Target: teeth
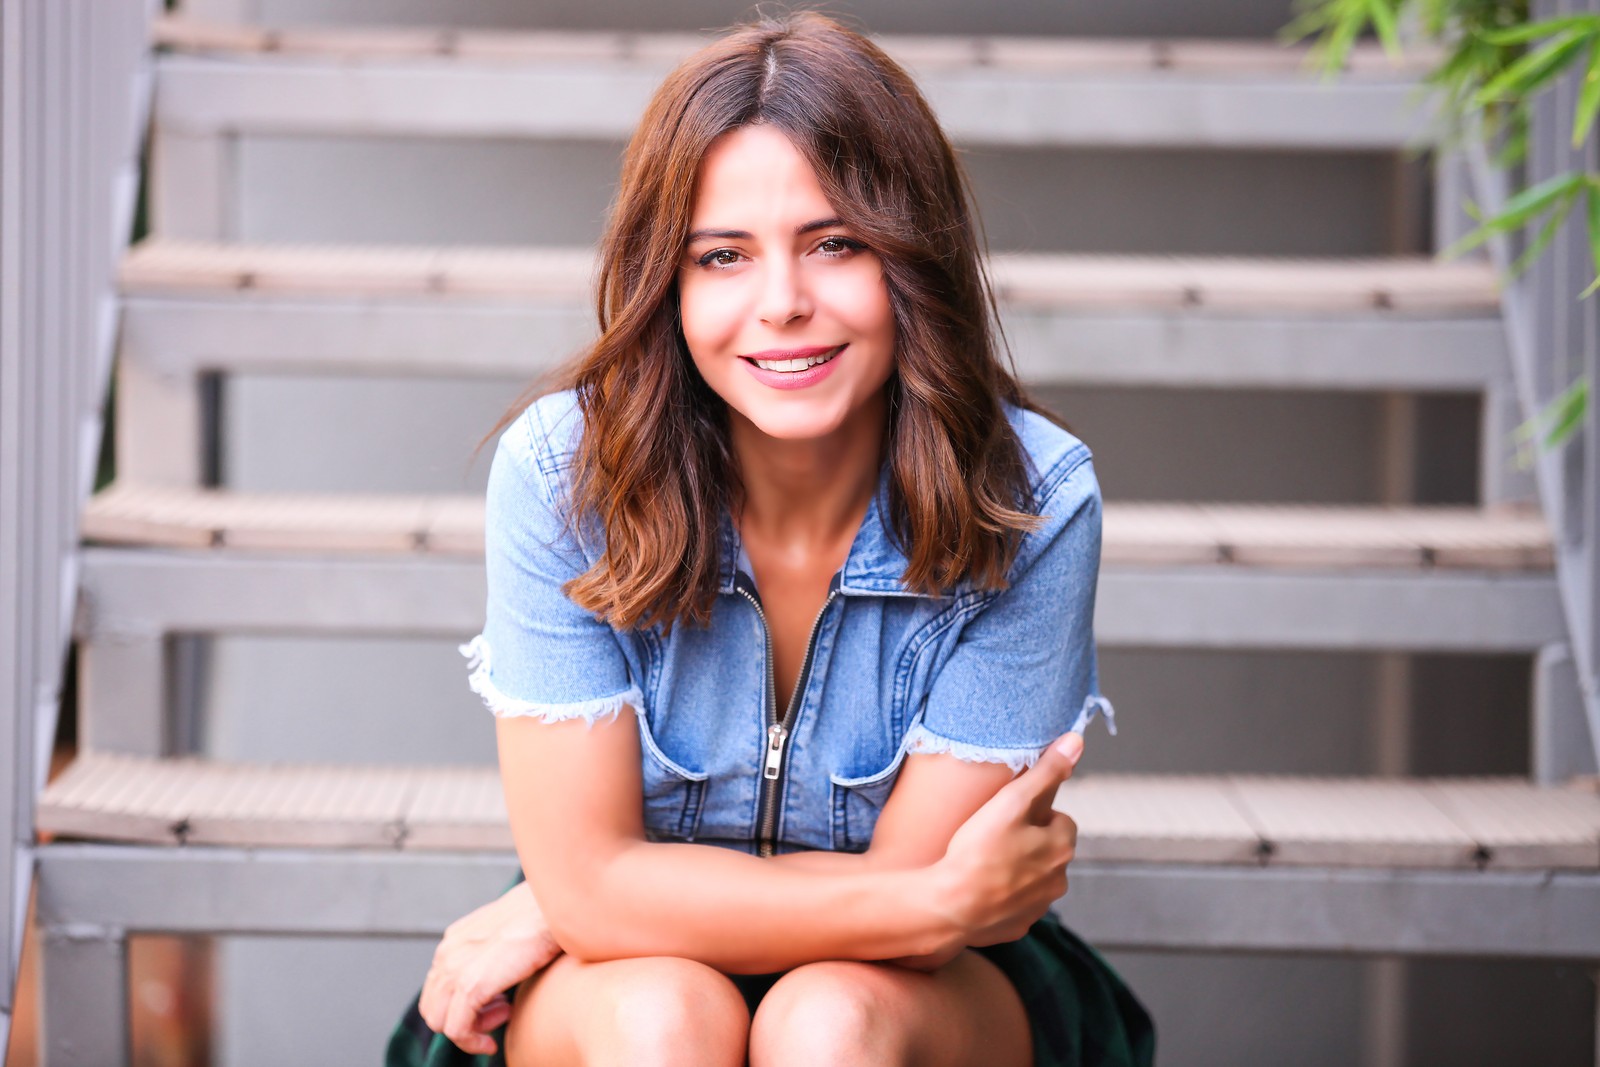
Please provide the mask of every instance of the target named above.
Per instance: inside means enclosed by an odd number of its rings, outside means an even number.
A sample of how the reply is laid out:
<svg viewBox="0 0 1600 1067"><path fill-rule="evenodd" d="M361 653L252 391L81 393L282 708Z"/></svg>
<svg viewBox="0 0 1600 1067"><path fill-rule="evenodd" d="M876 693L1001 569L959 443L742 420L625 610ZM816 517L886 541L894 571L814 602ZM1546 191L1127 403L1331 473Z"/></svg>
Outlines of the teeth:
<svg viewBox="0 0 1600 1067"><path fill-rule="evenodd" d="M752 360L757 366L770 371L787 372L800 371L812 366L827 362L837 356L839 350L835 350L827 355L785 360Z"/></svg>

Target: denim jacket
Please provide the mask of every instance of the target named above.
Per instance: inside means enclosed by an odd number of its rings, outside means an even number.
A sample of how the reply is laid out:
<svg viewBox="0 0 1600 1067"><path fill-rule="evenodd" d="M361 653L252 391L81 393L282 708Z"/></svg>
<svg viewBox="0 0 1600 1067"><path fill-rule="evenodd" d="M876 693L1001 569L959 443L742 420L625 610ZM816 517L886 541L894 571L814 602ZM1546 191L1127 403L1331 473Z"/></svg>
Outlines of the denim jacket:
<svg viewBox="0 0 1600 1067"><path fill-rule="evenodd" d="M1033 412L1007 405L1006 412L1032 462L1034 498L1046 524L1024 536L1004 590L973 590L964 584L937 596L911 591L900 581L907 562L887 537L888 466L817 619L789 709L776 708L770 643L752 568L729 515L723 514L720 586L708 628L679 623L666 638L660 626L620 632L571 602L560 589L599 558L589 532L564 533L560 517L583 420L572 391L543 396L502 432L486 488L486 621L482 632L460 651L469 658L470 685L494 715L593 721L632 708L640 730L644 820L648 839L701 842L764 855L805 849L864 851L908 752L948 752L961 759L1029 767L1052 740L1070 729L1081 732L1098 711L1114 734L1114 709L1099 692L1092 625L1101 543L1101 500L1088 446Z"/></svg>

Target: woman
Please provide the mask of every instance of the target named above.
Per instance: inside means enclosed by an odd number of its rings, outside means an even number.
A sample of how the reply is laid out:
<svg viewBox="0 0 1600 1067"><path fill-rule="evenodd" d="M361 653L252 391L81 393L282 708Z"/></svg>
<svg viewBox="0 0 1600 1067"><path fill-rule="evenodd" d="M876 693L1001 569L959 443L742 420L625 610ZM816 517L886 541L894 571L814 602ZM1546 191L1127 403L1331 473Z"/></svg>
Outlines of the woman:
<svg viewBox="0 0 1600 1067"><path fill-rule="evenodd" d="M987 1067L1149 1062L1154 1042L1147 1015L1106 964L1047 913L1065 887L1076 827L1049 805L1082 750L1081 730L1109 705L1098 692L1091 625L1100 546L1100 496L1087 447L1029 401L997 357L966 184L948 142L908 76L869 41L814 13L744 26L686 60L657 91L630 145L601 253L598 339L553 391L518 403L504 421L487 489L487 621L470 647L473 686L493 713L513 840L528 880L450 928L419 998L389 1044L390 1064L983 1064Z"/></svg>

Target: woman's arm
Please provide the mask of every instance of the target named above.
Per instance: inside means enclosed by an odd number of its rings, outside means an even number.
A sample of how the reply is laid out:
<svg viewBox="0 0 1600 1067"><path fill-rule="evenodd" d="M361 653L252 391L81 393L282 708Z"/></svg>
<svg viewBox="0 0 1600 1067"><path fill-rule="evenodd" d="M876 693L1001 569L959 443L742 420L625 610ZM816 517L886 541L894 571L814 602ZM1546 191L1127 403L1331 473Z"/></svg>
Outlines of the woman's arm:
<svg viewBox="0 0 1600 1067"><path fill-rule="evenodd" d="M820 850L785 853L772 857L774 861L799 869L839 873L864 869L903 869L930 865L944 858L953 833L1015 776L1011 770L1002 764L963 761L949 754L911 753L906 758L874 830L869 848L861 854ZM920 970L934 971L968 946L964 940L932 953L904 956L885 961Z"/></svg>
<svg viewBox="0 0 1600 1067"><path fill-rule="evenodd" d="M954 831L1016 775L1003 764L964 761L945 753L908 753L875 828L869 848L861 854L820 850L781 853L771 860L798 869L842 874L862 869L904 869L929 866L943 857Z"/></svg>
<svg viewBox="0 0 1600 1067"><path fill-rule="evenodd" d="M955 890L925 864L901 869L807 870L710 845L646 842L643 834L638 726L630 709L590 727L579 720L543 723L526 717L497 718L498 749L512 832L522 866L559 945L570 954L588 961L664 954L699 960L729 973L767 973L825 959L880 959L936 953L964 937Z"/></svg>
<svg viewBox="0 0 1600 1067"><path fill-rule="evenodd" d="M942 841L902 830L884 839L911 843L900 857L912 867L829 871L808 870L713 846L643 840L638 728L626 710L621 717L589 727L576 720L546 724L519 717L498 719L502 778L519 858L559 945L588 961L664 954L699 960L730 973L767 973L825 959L872 960L953 955L968 945L987 945L1016 939L1066 891L1065 869L1075 846L1076 826L1050 804L1081 753L1081 737L1071 733L1040 757L1034 768L1005 784ZM898 815L889 825L913 826L916 795L897 781ZM961 764L958 776L970 785L997 769ZM929 806L924 826L941 826L937 801ZM943 858L924 862L914 849L940 850ZM951 769L950 761L918 760L914 766ZM926 771L913 779L929 789L936 781ZM944 809L944 819L956 818L960 806Z"/></svg>

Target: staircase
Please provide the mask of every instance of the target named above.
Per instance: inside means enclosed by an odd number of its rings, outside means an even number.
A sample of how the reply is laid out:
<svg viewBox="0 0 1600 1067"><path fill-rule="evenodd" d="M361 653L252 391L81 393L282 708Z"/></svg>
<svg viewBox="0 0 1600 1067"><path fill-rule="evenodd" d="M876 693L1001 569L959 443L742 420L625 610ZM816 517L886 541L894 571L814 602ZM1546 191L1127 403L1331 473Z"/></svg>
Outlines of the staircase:
<svg viewBox="0 0 1600 1067"><path fill-rule="evenodd" d="M39 799L36 828L59 836L38 852L49 1064L127 1062L126 939L136 933L428 936L501 889L515 863L494 767L249 763L187 753L167 658L175 636L243 634L468 638L482 622L482 504L472 495L242 491L206 485L207 381L239 374L531 378L584 342L590 331L587 248L268 246L222 239L221 192L239 134L622 139L662 75L697 42L675 35L212 26L173 17L160 23L153 139L157 216L185 221L133 248L122 262L116 481L83 514L79 758ZM1585 742L1549 525L1498 447L1517 403L1494 270L1484 261L996 254L991 270L1018 369L1030 385L1478 394L1484 401L1478 506L1106 502L1097 635L1102 648L1504 653L1533 659L1535 728L1547 743L1530 778L1325 777L1084 773L1057 800L1080 824L1081 849L1060 914L1087 939L1105 948L1600 960L1600 793ZM1322 85L1300 69L1302 50L1249 42L904 37L883 44L917 74L955 141L970 145L1399 150L1427 134L1426 117L1407 105L1425 51L1397 71L1374 48L1358 47L1342 80ZM1442 219L1459 202L1441 185Z"/></svg>

